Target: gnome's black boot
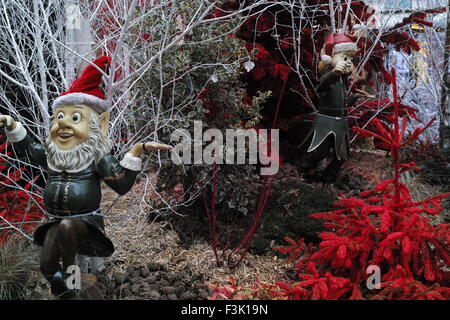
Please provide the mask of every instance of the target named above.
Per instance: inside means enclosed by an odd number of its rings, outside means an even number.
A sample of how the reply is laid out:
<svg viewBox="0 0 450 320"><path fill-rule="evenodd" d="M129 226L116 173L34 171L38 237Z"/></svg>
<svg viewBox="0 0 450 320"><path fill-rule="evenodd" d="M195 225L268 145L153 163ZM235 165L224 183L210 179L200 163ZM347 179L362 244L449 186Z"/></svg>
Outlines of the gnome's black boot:
<svg viewBox="0 0 450 320"><path fill-rule="evenodd" d="M46 276L47 280L50 282L51 288L51 293L54 295L64 299L65 298L72 298L74 295L74 291L67 288L67 286L66 281L69 275L70 274L64 273L62 273L58 271L52 276Z"/></svg>
<svg viewBox="0 0 450 320"><path fill-rule="evenodd" d="M64 279L63 278L63 274L59 271L52 276L46 276L46 277L49 282L51 286L51 293L58 296L68 290Z"/></svg>
<svg viewBox="0 0 450 320"><path fill-rule="evenodd" d="M332 183L336 181L340 171L345 161L339 160L335 158L333 160L324 171L323 173L322 180L324 183Z"/></svg>
<svg viewBox="0 0 450 320"><path fill-rule="evenodd" d="M309 154L301 159L299 166L300 169L303 174L302 175L303 179L308 183L317 182L317 172L314 170L312 170L316 167L316 163L312 163Z"/></svg>

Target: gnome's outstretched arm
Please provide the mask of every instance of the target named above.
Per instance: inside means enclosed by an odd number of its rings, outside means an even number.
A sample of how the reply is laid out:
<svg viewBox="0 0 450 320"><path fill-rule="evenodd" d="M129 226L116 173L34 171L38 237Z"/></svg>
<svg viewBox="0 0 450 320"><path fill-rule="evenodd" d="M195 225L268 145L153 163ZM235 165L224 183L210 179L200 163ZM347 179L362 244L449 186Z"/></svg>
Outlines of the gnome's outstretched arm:
<svg viewBox="0 0 450 320"><path fill-rule="evenodd" d="M139 143L137 144L133 146L133 147L129 152L129 154L133 155L135 157L139 157L144 153L148 153L148 151L167 150L173 149L172 148L172 146L165 144L152 141L153 142Z"/></svg>
<svg viewBox="0 0 450 320"><path fill-rule="evenodd" d="M120 163L113 155L110 154L104 155L97 165L97 172L104 180L106 184L119 194L122 195L126 194L131 189L135 182L137 176L141 169L142 159L134 157L130 154L128 152Z"/></svg>
<svg viewBox="0 0 450 320"><path fill-rule="evenodd" d="M36 164L43 167L47 167L47 162L46 158L45 147L41 144L33 140L21 123L14 121L10 126L6 126L5 130L5 134L8 141L12 142L15 149L20 153L24 155L28 155L31 163Z"/></svg>
<svg viewBox="0 0 450 320"><path fill-rule="evenodd" d="M126 194L131 189L135 182L137 175L142 170L142 160L140 156L147 151L166 150L173 148L171 146L154 142L148 142L144 144L140 143L134 146L124 157L120 162L110 154L105 155L99 162L97 165L97 173L104 179L105 183L118 193L122 195Z"/></svg>

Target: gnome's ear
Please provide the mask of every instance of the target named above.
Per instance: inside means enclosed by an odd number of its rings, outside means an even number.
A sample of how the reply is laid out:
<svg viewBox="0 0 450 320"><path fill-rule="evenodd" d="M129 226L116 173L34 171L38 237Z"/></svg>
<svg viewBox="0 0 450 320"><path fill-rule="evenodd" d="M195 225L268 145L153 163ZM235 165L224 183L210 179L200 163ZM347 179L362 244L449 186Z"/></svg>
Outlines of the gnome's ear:
<svg viewBox="0 0 450 320"><path fill-rule="evenodd" d="M109 127L110 112L103 112L103 113L99 115L100 127L102 136L105 137L108 135Z"/></svg>

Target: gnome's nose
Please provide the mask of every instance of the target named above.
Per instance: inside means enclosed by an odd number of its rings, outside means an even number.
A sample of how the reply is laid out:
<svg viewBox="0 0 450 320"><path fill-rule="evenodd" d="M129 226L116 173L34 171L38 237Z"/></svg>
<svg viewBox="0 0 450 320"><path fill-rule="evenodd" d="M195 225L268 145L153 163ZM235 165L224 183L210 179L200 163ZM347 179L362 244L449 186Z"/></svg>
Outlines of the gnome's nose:
<svg viewBox="0 0 450 320"><path fill-rule="evenodd" d="M58 124L59 128L65 129L63 128L69 128L69 124L67 120L64 118L58 120Z"/></svg>

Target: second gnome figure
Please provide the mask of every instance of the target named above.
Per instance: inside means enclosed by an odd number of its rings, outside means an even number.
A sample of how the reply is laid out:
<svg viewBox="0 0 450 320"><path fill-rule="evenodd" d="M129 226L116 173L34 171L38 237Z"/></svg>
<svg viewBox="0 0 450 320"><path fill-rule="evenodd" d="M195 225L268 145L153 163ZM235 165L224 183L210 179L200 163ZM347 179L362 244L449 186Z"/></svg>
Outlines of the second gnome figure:
<svg viewBox="0 0 450 320"><path fill-rule="evenodd" d="M306 156L302 158L301 169L306 173L306 179L314 181L331 182L335 180L343 163L349 158L349 146L348 123L347 119L348 113L348 108L352 106L358 99L354 96L347 96L347 84L349 79L349 75L354 71L354 65L352 60L357 50L357 45L348 37L342 34L331 34L327 39L322 50L322 60L319 66L320 78L318 89L319 99L319 106L315 121L306 137L301 144L301 146L307 146ZM321 174L316 173L312 174L307 174L310 170L316 168L319 162L327 158L331 150L333 151L332 160Z"/></svg>

